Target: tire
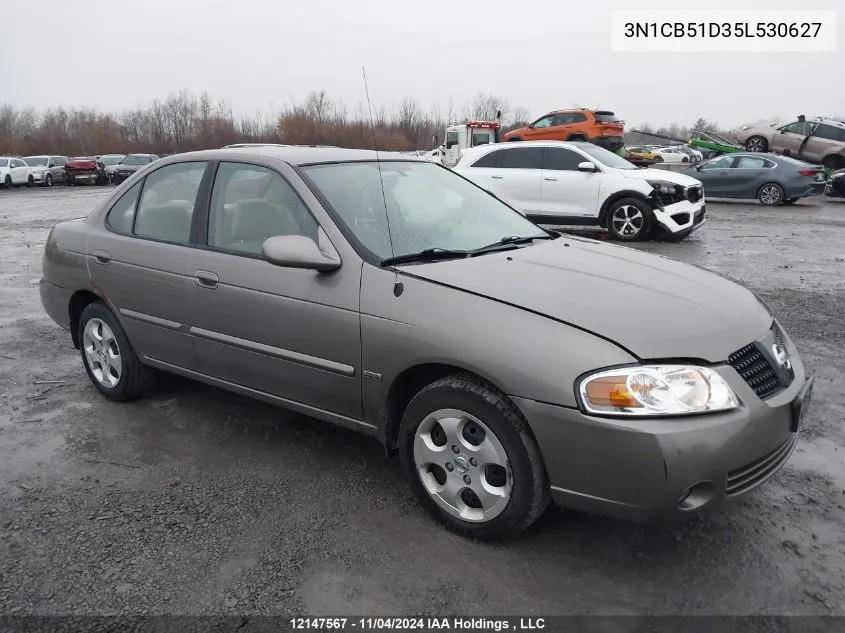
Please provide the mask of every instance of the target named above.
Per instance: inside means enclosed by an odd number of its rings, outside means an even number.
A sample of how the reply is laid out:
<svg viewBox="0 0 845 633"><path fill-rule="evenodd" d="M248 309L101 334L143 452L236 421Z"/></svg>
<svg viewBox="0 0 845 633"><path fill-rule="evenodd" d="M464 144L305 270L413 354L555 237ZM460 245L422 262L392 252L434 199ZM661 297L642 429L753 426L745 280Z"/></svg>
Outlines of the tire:
<svg viewBox="0 0 845 633"><path fill-rule="evenodd" d="M748 138L745 143L745 149L749 152L767 152L769 147L768 141L763 136L755 135Z"/></svg>
<svg viewBox="0 0 845 633"><path fill-rule="evenodd" d="M141 364L123 329L111 310L101 302L97 301L88 305L83 311L79 321L78 339L83 364L92 383L107 399L122 402L136 400L147 394L155 384L155 371Z"/></svg>
<svg viewBox="0 0 845 633"><path fill-rule="evenodd" d="M4 181L4 187L9 190L12 189L13 183L10 175L7 175Z"/></svg>
<svg viewBox="0 0 845 633"><path fill-rule="evenodd" d="M44 185L46 187L52 187L53 185L53 179L52 175L48 172L45 176Z"/></svg>
<svg viewBox="0 0 845 633"><path fill-rule="evenodd" d="M689 157L685 157L687 156L683 157L682 158L681 162L684 163L689 163L690 161Z"/></svg>
<svg viewBox="0 0 845 633"><path fill-rule="evenodd" d="M574 134L567 138L567 141L577 141L586 142L588 139L584 136L580 134Z"/></svg>
<svg viewBox="0 0 845 633"><path fill-rule="evenodd" d="M530 526L544 511L550 500L550 488L539 448L524 418L504 394L473 375L459 374L439 379L415 395L404 412L399 431L399 449L402 469L421 505L449 529L465 536L485 540L502 540L514 537ZM491 460L485 468L480 449L472 447L476 436L483 440L474 446L484 447ZM473 485L490 504L486 509L474 491ZM437 420L453 421L454 425L441 426ZM442 499L440 493L455 501L454 506ZM487 492L492 485L499 494ZM455 492L448 495L449 483ZM429 463L426 459L443 460Z"/></svg>
<svg viewBox="0 0 845 633"><path fill-rule="evenodd" d="M782 187L776 183L765 183L758 191L757 198L762 205L769 206L775 206L782 203L784 196L784 192Z"/></svg>
<svg viewBox="0 0 845 633"><path fill-rule="evenodd" d="M631 197L615 200L608 209L606 219L607 228L613 237L621 241L636 241L645 239L650 235L652 226L652 213L646 201Z"/></svg>
<svg viewBox="0 0 845 633"><path fill-rule="evenodd" d="M34 184L34 180L33 176L30 175L28 178L26 185L27 188L31 188Z"/></svg>

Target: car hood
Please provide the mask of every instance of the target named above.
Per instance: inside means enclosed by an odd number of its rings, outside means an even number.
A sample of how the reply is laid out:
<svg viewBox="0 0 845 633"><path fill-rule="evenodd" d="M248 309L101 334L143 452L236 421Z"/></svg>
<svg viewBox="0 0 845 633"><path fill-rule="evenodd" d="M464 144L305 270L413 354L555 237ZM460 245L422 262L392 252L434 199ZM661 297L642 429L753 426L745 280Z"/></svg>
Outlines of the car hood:
<svg viewBox="0 0 845 633"><path fill-rule="evenodd" d="M596 334L617 344L640 359L699 359L709 362L724 362L731 354L761 336L771 324L773 318L752 292L717 274L660 256L588 239L565 236L528 247L475 257L399 267L404 273L531 311ZM519 338L518 326L513 332L515 345Z"/></svg>
<svg viewBox="0 0 845 633"><path fill-rule="evenodd" d="M627 178L643 180L660 180L688 187L693 186L700 186L702 183L698 180L688 175L681 173L668 170L649 168L644 168L640 169L623 169L618 171Z"/></svg>

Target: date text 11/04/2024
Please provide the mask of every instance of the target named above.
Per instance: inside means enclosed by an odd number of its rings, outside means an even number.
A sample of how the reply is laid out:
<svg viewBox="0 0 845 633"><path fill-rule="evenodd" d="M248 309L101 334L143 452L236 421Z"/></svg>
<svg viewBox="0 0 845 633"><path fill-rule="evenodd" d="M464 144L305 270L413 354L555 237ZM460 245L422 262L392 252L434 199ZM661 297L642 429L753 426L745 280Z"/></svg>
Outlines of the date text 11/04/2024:
<svg viewBox="0 0 845 633"><path fill-rule="evenodd" d="M467 633L493 631L539 631L546 628L546 618L521 617L512 619L473 617L358 617L354 618L340 617L296 617L290 619L291 629L304 631L353 630L373 630L412 631L438 631L447 630Z"/></svg>
<svg viewBox="0 0 845 633"><path fill-rule="evenodd" d="M818 36L822 26L822 22L760 22L756 23L742 22L626 22L623 35L627 38L781 38L814 38Z"/></svg>

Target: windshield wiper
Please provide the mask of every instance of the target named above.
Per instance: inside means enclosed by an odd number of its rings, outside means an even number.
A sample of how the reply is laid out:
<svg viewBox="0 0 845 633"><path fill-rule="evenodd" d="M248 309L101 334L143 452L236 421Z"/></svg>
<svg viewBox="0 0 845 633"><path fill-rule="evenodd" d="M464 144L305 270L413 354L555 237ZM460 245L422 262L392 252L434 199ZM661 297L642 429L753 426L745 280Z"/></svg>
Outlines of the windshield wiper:
<svg viewBox="0 0 845 633"><path fill-rule="evenodd" d="M531 243L535 240L550 239L554 239L554 236L550 235L528 236L515 236L506 236L495 242L470 251L470 256L514 248L521 244Z"/></svg>
<svg viewBox="0 0 845 633"><path fill-rule="evenodd" d="M463 258L468 257L472 251L460 250L455 250L440 248L428 248L418 252L405 254L384 259L381 263L381 267L404 263L434 261L442 259Z"/></svg>

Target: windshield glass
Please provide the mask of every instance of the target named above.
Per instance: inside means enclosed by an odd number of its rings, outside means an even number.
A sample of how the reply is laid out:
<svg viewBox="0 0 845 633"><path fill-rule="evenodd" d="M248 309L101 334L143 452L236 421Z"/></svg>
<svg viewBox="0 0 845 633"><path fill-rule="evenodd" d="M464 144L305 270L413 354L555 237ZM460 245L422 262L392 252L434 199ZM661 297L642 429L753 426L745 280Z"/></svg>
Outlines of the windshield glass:
<svg viewBox="0 0 845 633"><path fill-rule="evenodd" d="M48 156L30 156L23 159L30 167L42 166L46 166L48 161Z"/></svg>
<svg viewBox="0 0 845 633"><path fill-rule="evenodd" d="M346 227L371 254L381 259L414 253L431 248L455 250L470 250L491 244L507 236L544 237L547 233L488 193L446 169L430 162L381 161L381 170L384 186L384 199L376 162L358 162L307 166L302 170L333 207ZM386 197L390 226L389 237L384 202Z"/></svg>
<svg viewBox="0 0 845 633"><path fill-rule="evenodd" d="M607 167L619 169L638 169L635 165L616 154L596 145L589 143L579 143L574 144L581 150L588 155Z"/></svg>
<svg viewBox="0 0 845 633"><path fill-rule="evenodd" d="M606 113L608 112L603 113L595 112L594 115L597 121L605 123L614 123L619 122L618 118L615 114L611 113Z"/></svg>
<svg viewBox="0 0 845 633"><path fill-rule="evenodd" d="M100 161L106 166L113 165L120 163L124 156L116 155L114 156L105 156L101 157Z"/></svg>
<svg viewBox="0 0 845 633"><path fill-rule="evenodd" d="M128 165L142 165L151 162L147 156L127 156L120 161L120 163Z"/></svg>

